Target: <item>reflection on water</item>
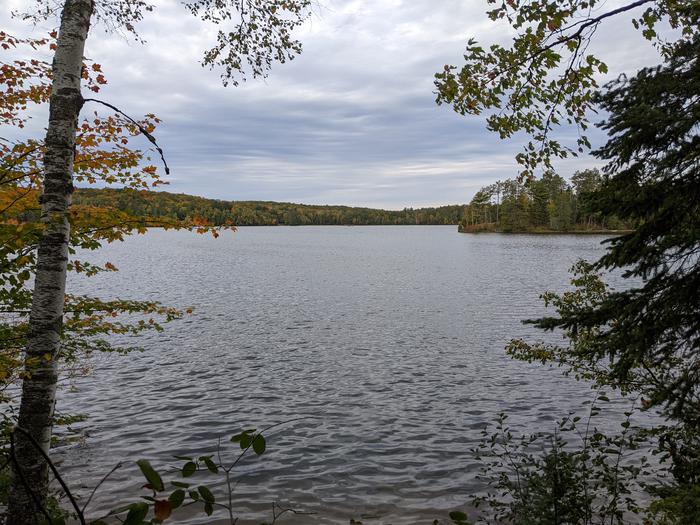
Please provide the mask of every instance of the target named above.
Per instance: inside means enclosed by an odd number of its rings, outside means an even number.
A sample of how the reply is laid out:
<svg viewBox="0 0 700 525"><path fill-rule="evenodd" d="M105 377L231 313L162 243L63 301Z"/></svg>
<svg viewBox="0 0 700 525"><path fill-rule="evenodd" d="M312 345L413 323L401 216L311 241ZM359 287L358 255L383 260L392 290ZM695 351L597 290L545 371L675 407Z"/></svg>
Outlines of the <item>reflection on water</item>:
<svg viewBox="0 0 700 525"><path fill-rule="evenodd" d="M428 523L444 510L462 506L476 487L477 466L469 449L479 441L481 429L501 411L510 413L512 428L525 431L553 427L553 421L592 397L587 386L562 377L558 370L510 361L502 349L511 336L543 337L519 321L543 313L538 297L543 290L566 288L569 268L577 258L595 258L603 252L600 236L457 234L454 227L249 227L216 240L187 232L152 231L90 256L117 265L121 273L69 282L69 292L135 299L157 299L177 307L195 306L195 314L139 341L147 351L125 357L99 357L94 374L78 383L78 392L62 392L62 409L91 415L83 426L89 437L84 443L59 450L67 476L78 487L92 487L118 460L148 458L157 466L174 465L171 455L214 452L218 436L228 436L249 425L260 427L300 417L310 418L287 425L268 438L268 454L245 461L239 472L246 474L235 492L241 517L267 517L272 500L317 513L285 523L347 523L350 517L379 516L365 523ZM136 467L118 470L96 502L104 509L138 492L142 483ZM208 521L193 515L192 524Z"/></svg>

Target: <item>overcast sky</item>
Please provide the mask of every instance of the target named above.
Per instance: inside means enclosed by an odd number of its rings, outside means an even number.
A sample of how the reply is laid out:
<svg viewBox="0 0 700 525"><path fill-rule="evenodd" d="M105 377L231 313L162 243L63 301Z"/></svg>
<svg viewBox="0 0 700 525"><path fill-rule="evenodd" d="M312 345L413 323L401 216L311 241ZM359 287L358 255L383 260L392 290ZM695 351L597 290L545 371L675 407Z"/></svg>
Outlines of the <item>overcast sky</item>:
<svg viewBox="0 0 700 525"><path fill-rule="evenodd" d="M459 116L446 106L439 107L434 103L433 76L446 63L458 64L467 38L474 36L486 44L509 41L507 30L486 18L487 0L324 0L298 35L305 47L302 55L286 65L276 65L266 81L252 80L238 87L222 87L218 72L200 67L201 53L212 44L216 30L190 16L177 0L157 0L157 7L137 28L147 44L138 44L95 27L90 34L86 55L102 64L109 83L99 96L136 116L152 111L164 121L156 133L172 168L169 191L233 200L269 200L307 203L360 205L395 209L468 202L481 185L516 175L518 168L513 158L523 144L517 140L505 142L485 130L481 118ZM608 62L612 76L658 62L658 56L625 19L613 19L600 29L593 50ZM39 35L58 26L55 20L34 28L9 16L11 10L31 5L33 0L2 0L0 27L14 33ZM578 168L596 165L595 159L587 157L559 163L556 168L566 178ZM621 2L608 0L605 11ZM39 114L36 125L43 125Z"/></svg>

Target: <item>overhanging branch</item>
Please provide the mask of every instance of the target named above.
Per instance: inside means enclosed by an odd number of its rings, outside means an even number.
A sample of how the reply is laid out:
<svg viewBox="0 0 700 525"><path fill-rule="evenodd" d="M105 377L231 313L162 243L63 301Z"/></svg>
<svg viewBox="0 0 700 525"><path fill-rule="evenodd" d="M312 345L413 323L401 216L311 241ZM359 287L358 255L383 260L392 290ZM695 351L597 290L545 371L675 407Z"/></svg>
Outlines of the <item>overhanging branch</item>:
<svg viewBox="0 0 700 525"><path fill-rule="evenodd" d="M110 103L91 98L83 99L84 102L94 102L105 106L113 110L126 118L137 127L142 134L151 142L159 154L164 165L166 175L170 175L170 170L164 156L163 150L159 146L154 136L144 128L141 124L118 108Z"/></svg>

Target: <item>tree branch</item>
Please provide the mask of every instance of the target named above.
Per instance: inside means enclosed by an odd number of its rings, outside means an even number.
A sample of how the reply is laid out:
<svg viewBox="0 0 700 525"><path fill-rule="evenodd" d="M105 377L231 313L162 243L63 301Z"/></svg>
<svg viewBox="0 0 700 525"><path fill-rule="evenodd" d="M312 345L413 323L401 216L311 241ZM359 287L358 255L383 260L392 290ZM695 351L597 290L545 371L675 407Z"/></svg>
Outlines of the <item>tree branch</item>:
<svg viewBox="0 0 700 525"><path fill-rule="evenodd" d="M605 19L619 14L636 8L642 5L656 1L657 0L638 0L632 3L613 10L596 17L588 19L579 23L581 24L577 30L573 33L563 37L545 46L540 49L526 60L530 60L542 53L557 46L565 43L571 40L580 38L585 30L589 27L596 25Z"/></svg>
<svg viewBox="0 0 700 525"><path fill-rule="evenodd" d="M492 80L500 76L507 71L511 71L531 61L543 53L553 48L561 45L575 39L581 39L585 30L590 27L598 24L605 19L636 8L648 3L656 1L657 0L638 0L632 3L613 10L596 17L579 22L580 25L576 31L566 36L560 38L553 42L542 47L527 57L512 66L495 73Z"/></svg>
<svg viewBox="0 0 700 525"><path fill-rule="evenodd" d="M159 146L154 136L149 132L139 123L131 117L115 106L106 102L91 98L83 99L83 102L95 102L103 105L113 110L128 119L133 124L138 127L139 131L151 142L159 154L164 165L166 175L170 175L170 169L165 159L163 151Z"/></svg>

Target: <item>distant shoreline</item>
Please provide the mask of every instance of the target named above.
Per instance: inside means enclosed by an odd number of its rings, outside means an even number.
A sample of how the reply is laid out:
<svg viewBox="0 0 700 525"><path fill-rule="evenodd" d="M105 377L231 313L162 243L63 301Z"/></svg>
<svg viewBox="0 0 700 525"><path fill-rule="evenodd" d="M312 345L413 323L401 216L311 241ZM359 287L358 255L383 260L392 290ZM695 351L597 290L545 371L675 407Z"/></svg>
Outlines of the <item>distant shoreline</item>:
<svg viewBox="0 0 700 525"><path fill-rule="evenodd" d="M287 225L293 226L312 225L442 225L455 226L463 219L465 205L459 204L420 208L405 208L401 210L387 210L361 207L301 204L266 201L226 201L160 191L155 192L108 188L76 188L73 197L73 205L115 209L135 218L146 218L150 220L168 219L174 221L190 221L201 225L214 226L235 224L240 226Z"/></svg>

